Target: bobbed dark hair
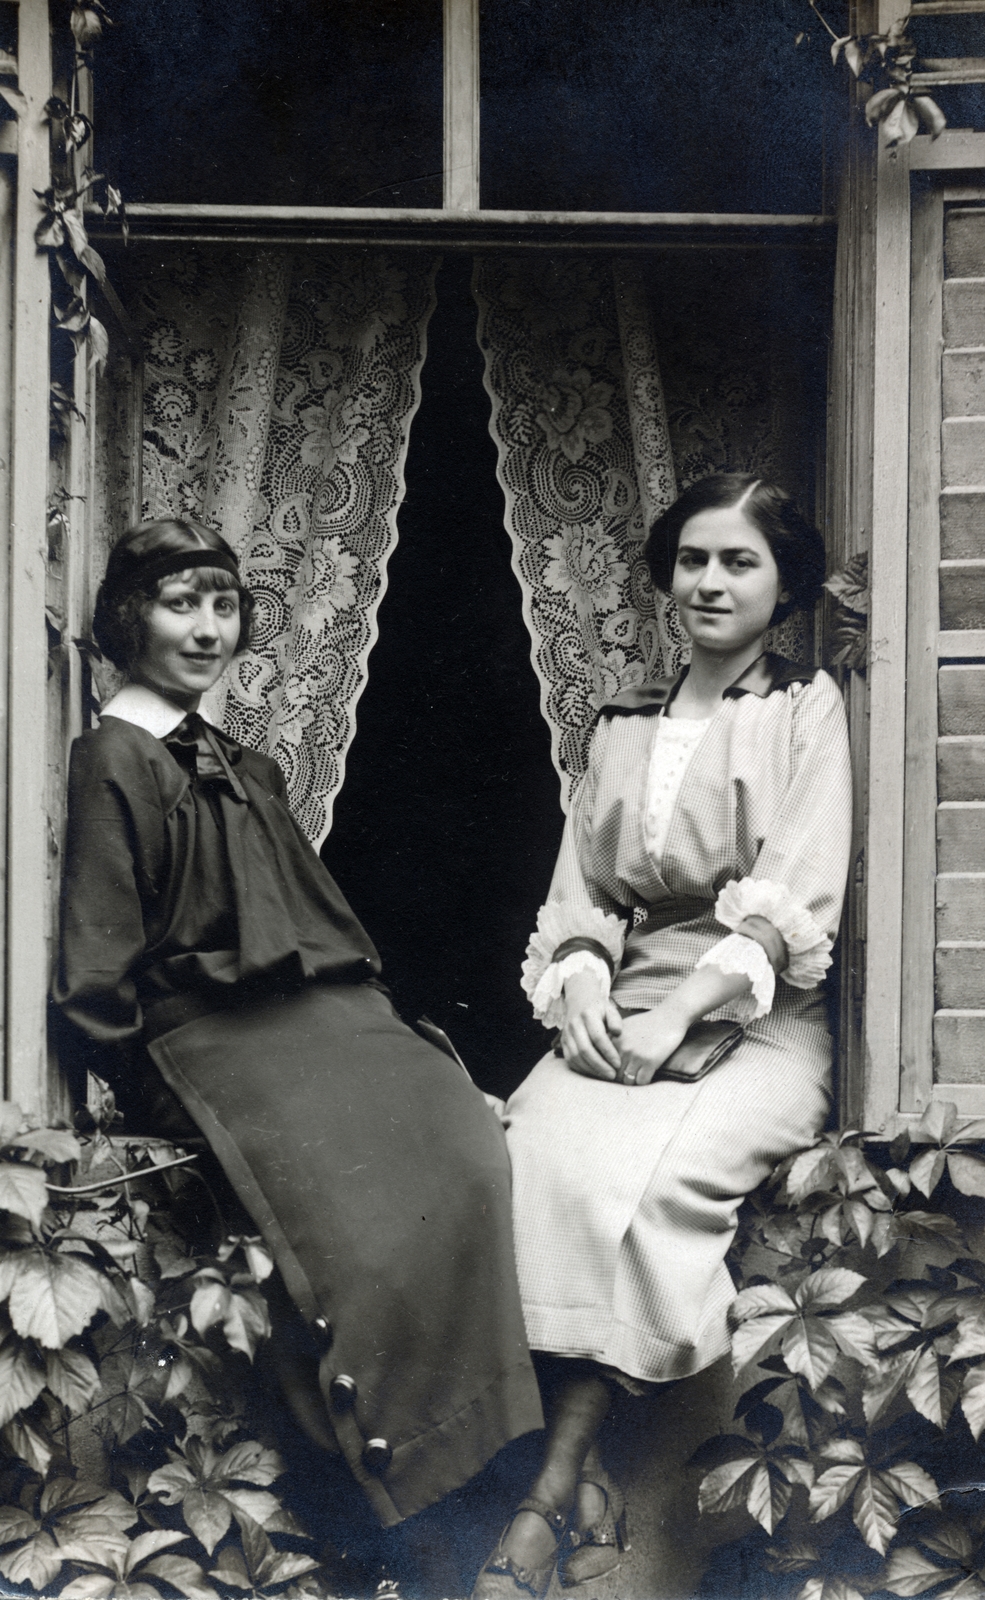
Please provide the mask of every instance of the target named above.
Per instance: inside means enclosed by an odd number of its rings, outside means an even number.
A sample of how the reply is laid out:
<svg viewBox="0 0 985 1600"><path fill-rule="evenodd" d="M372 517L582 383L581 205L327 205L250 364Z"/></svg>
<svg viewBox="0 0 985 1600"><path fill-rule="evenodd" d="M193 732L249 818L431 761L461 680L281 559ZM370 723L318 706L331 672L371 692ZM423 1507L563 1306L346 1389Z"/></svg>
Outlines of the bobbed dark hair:
<svg viewBox="0 0 985 1600"><path fill-rule="evenodd" d="M160 577L161 558L193 551L200 562L202 551L214 550L225 562L236 563L235 553L219 533L189 518L167 518L139 523L125 532L110 552L106 572L97 594L92 631L99 648L120 671L129 671L144 651L147 642L146 621L148 606L160 595L162 586L182 568ZM192 584L204 593L235 587L239 596L241 626L235 653L240 653L249 646L255 600L226 564L214 566L197 565L189 569Z"/></svg>
<svg viewBox="0 0 985 1600"><path fill-rule="evenodd" d="M820 597L826 566L826 554L822 536L801 513L787 492L748 473L724 473L710 475L692 484L652 525L645 546L645 555L655 587L670 594L681 533L688 520L701 512L735 507L741 502L741 512L761 534L771 549L787 599L776 606L771 622L774 626L796 610L810 611Z"/></svg>

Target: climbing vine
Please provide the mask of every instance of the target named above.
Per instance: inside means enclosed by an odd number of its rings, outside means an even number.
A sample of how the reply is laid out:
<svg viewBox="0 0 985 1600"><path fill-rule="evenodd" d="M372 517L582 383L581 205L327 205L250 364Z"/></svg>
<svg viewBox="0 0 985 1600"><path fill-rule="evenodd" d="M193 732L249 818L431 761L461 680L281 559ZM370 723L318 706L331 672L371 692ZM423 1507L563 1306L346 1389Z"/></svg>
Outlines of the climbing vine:
<svg viewBox="0 0 985 1600"><path fill-rule="evenodd" d="M76 355L88 349L90 365L100 368L107 359L109 347L105 326L93 315L89 301L91 284L105 285L105 264L87 236L84 207L88 196L98 202L105 216L117 216L126 235L126 215L120 191L105 175L96 172L79 157L91 143L94 126L80 105L82 75L91 68L93 49L111 22L100 0L91 0L85 5L73 4L68 18L73 40L67 100L53 95L44 107L52 135L52 184L38 195L42 213L35 235L38 246L50 252L54 265L52 311L54 328L71 340ZM63 441L73 416L84 420L66 386L56 380L51 383L50 412L52 437Z"/></svg>
<svg viewBox="0 0 985 1600"><path fill-rule="evenodd" d="M874 91L865 103L864 114L870 126L882 124L889 147L909 143L922 128L933 138L937 138L947 125L945 115L934 99L913 83L912 78L918 54L916 45L908 33L909 14L898 18L885 33L838 36L822 14L814 0L807 1L830 37L832 60L836 65L842 56L856 79L872 86Z"/></svg>

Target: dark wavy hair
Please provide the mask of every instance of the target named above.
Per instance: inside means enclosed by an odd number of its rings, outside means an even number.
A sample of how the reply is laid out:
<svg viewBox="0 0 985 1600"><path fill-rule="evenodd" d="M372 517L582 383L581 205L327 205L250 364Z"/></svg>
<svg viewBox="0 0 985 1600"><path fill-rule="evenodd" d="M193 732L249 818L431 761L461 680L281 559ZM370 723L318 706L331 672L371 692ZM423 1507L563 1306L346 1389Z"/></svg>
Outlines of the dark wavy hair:
<svg viewBox="0 0 985 1600"><path fill-rule="evenodd" d="M92 632L101 651L122 671L129 671L147 646L146 619L150 604L161 595L162 585L178 573L162 577L153 575L164 555L213 550L235 561L235 553L219 533L189 518L168 518L140 523L123 534L110 553L105 575L97 593ZM189 570L189 580L201 593L235 588L239 597L241 623L236 654L249 646L254 605L253 596L225 566L197 566Z"/></svg>
<svg viewBox="0 0 985 1600"><path fill-rule="evenodd" d="M777 605L771 620L773 626L796 610L810 611L820 597L826 566L826 554L822 536L797 508L790 496L784 490L746 473L713 474L694 483L652 525L645 546L645 555L655 587L668 595L671 591L681 531L690 518L705 511L733 508L741 502L741 512L766 541L775 559L787 600Z"/></svg>

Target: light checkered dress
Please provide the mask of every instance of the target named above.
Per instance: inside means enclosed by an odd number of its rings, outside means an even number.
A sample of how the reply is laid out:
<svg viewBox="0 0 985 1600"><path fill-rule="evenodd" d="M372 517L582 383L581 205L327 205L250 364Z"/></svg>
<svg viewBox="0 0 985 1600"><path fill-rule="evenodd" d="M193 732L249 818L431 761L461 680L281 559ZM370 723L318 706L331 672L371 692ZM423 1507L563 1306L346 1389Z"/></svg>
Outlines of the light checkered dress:
<svg viewBox="0 0 985 1600"><path fill-rule="evenodd" d="M719 1358L729 1347L726 1312L735 1291L724 1262L740 1202L783 1156L812 1142L828 1113L832 1049L821 989L795 989L780 981L771 1013L750 1024L739 1050L698 1083L625 1087L576 1075L551 1053L537 1065L506 1106L506 1125L514 1172L514 1223L520 1285L531 1348L599 1360L637 1379L660 1381L691 1374ZM851 779L843 704L831 677L766 657L729 690L687 767L658 863L645 847L646 779L666 688L631 692L604 712L593 739L589 768L570 814L549 898L585 912L585 935L594 936L592 907L626 916L642 905L648 917L629 934L612 995L623 1009L651 1007L683 980L725 931L713 914L718 891L728 880L751 877L785 885L833 939L840 918L850 847Z"/></svg>

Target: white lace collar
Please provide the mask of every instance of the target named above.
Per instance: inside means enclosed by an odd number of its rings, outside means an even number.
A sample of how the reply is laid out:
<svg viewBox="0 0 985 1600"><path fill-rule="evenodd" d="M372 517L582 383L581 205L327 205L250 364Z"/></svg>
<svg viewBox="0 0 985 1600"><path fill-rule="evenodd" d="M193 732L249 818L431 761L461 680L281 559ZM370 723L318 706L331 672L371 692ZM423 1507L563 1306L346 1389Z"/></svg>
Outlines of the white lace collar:
<svg viewBox="0 0 985 1600"><path fill-rule="evenodd" d="M111 716L140 727L156 738L163 739L183 722L186 713L157 692L145 686L131 683L124 686L101 710L100 717Z"/></svg>

